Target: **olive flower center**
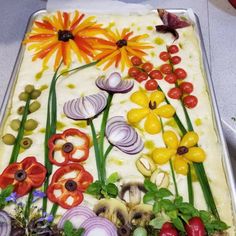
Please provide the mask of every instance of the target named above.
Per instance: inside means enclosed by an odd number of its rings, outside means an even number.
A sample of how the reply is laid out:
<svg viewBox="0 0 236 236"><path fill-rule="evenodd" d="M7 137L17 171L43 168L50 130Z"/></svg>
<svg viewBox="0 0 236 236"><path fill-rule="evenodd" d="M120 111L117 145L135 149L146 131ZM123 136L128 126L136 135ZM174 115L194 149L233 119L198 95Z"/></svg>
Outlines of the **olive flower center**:
<svg viewBox="0 0 236 236"><path fill-rule="evenodd" d="M66 143L62 146L62 150L66 153L68 153L72 152L74 147L72 143L68 142Z"/></svg>
<svg viewBox="0 0 236 236"><path fill-rule="evenodd" d="M122 48L123 46L127 46L127 40L123 39L122 39L118 41L117 40L116 44L118 48Z"/></svg>
<svg viewBox="0 0 236 236"><path fill-rule="evenodd" d="M154 102L150 101L149 104L149 108L152 110L156 109L157 107L156 101L152 101Z"/></svg>
<svg viewBox="0 0 236 236"><path fill-rule="evenodd" d="M58 33L58 40L60 41L67 42L71 39L74 39L74 37L72 33L70 31L66 30L59 30Z"/></svg>
<svg viewBox="0 0 236 236"><path fill-rule="evenodd" d="M17 181L21 182L25 180L27 178L27 174L22 168L21 170L17 170L15 173L14 177Z"/></svg>
<svg viewBox="0 0 236 236"><path fill-rule="evenodd" d="M178 146L177 153L178 155L182 155L186 154L189 150L186 146L180 146L179 148Z"/></svg>
<svg viewBox="0 0 236 236"><path fill-rule="evenodd" d="M68 191L72 192L76 190L77 188L77 183L76 182L72 180L68 180L65 184L65 187Z"/></svg>

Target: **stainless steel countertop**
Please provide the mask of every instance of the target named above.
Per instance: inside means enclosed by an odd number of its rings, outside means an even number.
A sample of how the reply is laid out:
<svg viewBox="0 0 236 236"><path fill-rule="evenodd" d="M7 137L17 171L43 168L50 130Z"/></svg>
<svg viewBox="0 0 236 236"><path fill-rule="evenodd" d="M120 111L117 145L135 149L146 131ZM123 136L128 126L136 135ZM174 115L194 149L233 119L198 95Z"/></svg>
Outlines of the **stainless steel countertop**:
<svg viewBox="0 0 236 236"><path fill-rule="evenodd" d="M139 0L122 0L125 2L139 3L143 2L152 4L156 8L192 8L199 17L203 33L204 40L210 65L213 82L225 134L236 176L236 122L231 118L236 116L236 75L235 71L236 51L236 45L235 41L236 31L236 10L229 4L227 0L200 0L196 1L188 0L151 0L147 1ZM24 33L29 16L34 12L38 10L46 7L46 0L7 0L9 1L0 0L0 11L1 9L0 19L0 104L2 103L7 86Z"/></svg>

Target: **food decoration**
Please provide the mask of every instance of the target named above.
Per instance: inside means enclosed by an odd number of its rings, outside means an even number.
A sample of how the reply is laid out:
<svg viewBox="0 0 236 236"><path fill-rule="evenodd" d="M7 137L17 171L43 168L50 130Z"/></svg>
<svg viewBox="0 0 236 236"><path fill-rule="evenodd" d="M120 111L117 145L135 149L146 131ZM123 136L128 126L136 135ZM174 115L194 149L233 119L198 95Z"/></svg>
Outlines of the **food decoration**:
<svg viewBox="0 0 236 236"><path fill-rule="evenodd" d="M86 160L88 158L89 154L89 138L86 134L82 132L77 129L71 129L73 128L65 130L62 134L56 134L52 136L49 140L48 144L49 148L49 158L53 165L54 164L59 166L63 166L65 165L69 163L67 162L82 162ZM59 160L59 158L63 158L62 162L60 162L56 160L56 155Z"/></svg>
<svg viewBox="0 0 236 236"><path fill-rule="evenodd" d="M4 170L0 176L0 187L3 189L7 187L9 185L13 185L14 187L14 191L20 196L22 196L28 193L32 188L36 188L40 187L43 183L44 182L47 171L46 169L41 163L37 162L36 158L34 157L26 157L23 161L11 164Z"/></svg>
<svg viewBox="0 0 236 236"><path fill-rule="evenodd" d="M54 174L51 181L50 185L48 187L47 192L47 196L52 202L57 203L62 207L66 209L68 209L76 206L80 204L83 200L83 193L87 188L89 185L93 180L93 179L92 175L83 168L80 164L72 163L59 168ZM75 172L75 177L73 178L71 177L67 177L69 173L72 173ZM59 195L56 195L55 191L59 191ZM72 198L72 202L68 202L70 198Z"/></svg>
<svg viewBox="0 0 236 236"><path fill-rule="evenodd" d="M128 121L132 124L136 124L140 122L141 120L145 119L144 127L145 131L151 134L156 134L160 132L161 130L161 126L160 117L166 118L170 118L175 114L175 110L174 107L168 104L162 105L161 104L165 99L165 95L160 91L153 92L149 95L143 91L137 91L132 94L130 99L134 103L142 107L140 108L136 108L132 109L127 113L127 117Z"/></svg>
<svg viewBox="0 0 236 236"><path fill-rule="evenodd" d="M157 13L121 15L86 15L77 10L73 12L39 13L23 43L27 45L12 93L2 124L0 146L1 153L0 198L0 235L23 236L33 235L82 236L100 235L107 236L170 236L185 235L189 236L222 235L235 235L229 191L222 168L218 139L213 124L211 106L206 88L198 40L188 13L175 15L171 12L161 9ZM164 25L157 25L161 20ZM169 44L174 39L175 43Z"/></svg>

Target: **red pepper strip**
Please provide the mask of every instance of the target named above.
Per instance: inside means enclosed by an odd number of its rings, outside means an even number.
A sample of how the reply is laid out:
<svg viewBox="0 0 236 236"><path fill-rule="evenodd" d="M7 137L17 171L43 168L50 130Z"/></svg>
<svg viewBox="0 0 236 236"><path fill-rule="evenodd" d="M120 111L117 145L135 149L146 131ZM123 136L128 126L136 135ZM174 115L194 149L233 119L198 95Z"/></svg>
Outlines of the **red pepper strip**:
<svg viewBox="0 0 236 236"><path fill-rule="evenodd" d="M35 42L43 40L49 40L47 39L55 36L55 34L35 34L37 35L32 35L29 37L29 41L31 42Z"/></svg>
<svg viewBox="0 0 236 236"><path fill-rule="evenodd" d="M13 185L14 187L14 192L15 192L20 196L22 196L30 192L31 189L40 187L43 183L44 182L47 171L46 169L41 163L37 162L35 157L28 157L23 160L23 161L15 163L12 164L7 167L0 176L0 188L4 189L5 188L9 185Z"/></svg>
<svg viewBox="0 0 236 236"><path fill-rule="evenodd" d="M37 21L35 21L35 25L36 25L40 28L51 30L55 31L55 29L52 25L46 24L44 21L44 23Z"/></svg>
<svg viewBox="0 0 236 236"><path fill-rule="evenodd" d="M127 33L124 37L125 40L128 40L129 38L133 33L134 32L131 32Z"/></svg>
<svg viewBox="0 0 236 236"><path fill-rule="evenodd" d="M68 29L69 21L69 14L67 12L63 12L64 24L64 29Z"/></svg>
<svg viewBox="0 0 236 236"><path fill-rule="evenodd" d="M83 15L79 15L81 16L74 22L70 28L70 31L73 31L81 21L84 17L85 15L86 14L81 14Z"/></svg>
<svg viewBox="0 0 236 236"><path fill-rule="evenodd" d="M66 209L69 209L74 207L80 204L83 200L83 193L93 181L93 179L92 175L88 172L79 164L75 163L72 163L65 166L59 168L54 174L52 178L52 180L47 190L47 196L49 200L57 204ZM65 177L65 175L69 176L70 172L73 176L75 172L76 174L77 175L73 178ZM61 191L60 195L56 194L55 190L57 190ZM72 197L72 202L68 204L69 197L71 199Z"/></svg>
<svg viewBox="0 0 236 236"><path fill-rule="evenodd" d="M61 134L56 134L51 137L48 142L49 152L49 159L51 163L56 165L58 166L62 166L66 165L69 161L74 162L81 162L86 161L89 155L89 137L84 133L77 129L72 128L66 130ZM63 157L64 157L64 161L62 162L58 162L58 161L54 159L54 153L57 148L56 141L59 140L63 140L67 143L67 137L69 136L73 136L78 137L84 141L83 145L79 146L73 145L73 149L69 152L65 152L65 150L63 150L63 146L59 147L59 151L60 150ZM77 150L80 150L84 152L84 153L81 157L77 158L73 155L75 154Z"/></svg>

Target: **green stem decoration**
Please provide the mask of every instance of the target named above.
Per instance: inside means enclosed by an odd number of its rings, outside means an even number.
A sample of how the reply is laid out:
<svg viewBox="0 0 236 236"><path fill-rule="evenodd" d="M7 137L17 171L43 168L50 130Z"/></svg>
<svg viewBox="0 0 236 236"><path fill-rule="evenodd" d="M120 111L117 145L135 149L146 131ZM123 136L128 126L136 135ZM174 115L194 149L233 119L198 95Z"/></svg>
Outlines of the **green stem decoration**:
<svg viewBox="0 0 236 236"><path fill-rule="evenodd" d="M24 212L24 217L27 222L29 219L30 212L30 208L33 198L33 193L32 195L33 190L29 192L31 193L28 194L28 198L26 204Z"/></svg>
<svg viewBox="0 0 236 236"><path fill-rule="evenodd" d="M55 216L59 206L58 204L54 203L51 209L50 213L55 219Z"/></svg>
<svg viewBox="0 0 236 236"><path fill-rule="evenodd" d="M189 203L194 206L194 196L193 192L192 177L190 164L188 164L188 170L187 179L188 191Z"/></svg>
<svg viewBox="0 0 236 236"><path fill-rule="evenodd" d="M113 145L110 144L105 153L103 159L104 157L104 161L106 161L106 159L109 154L113 148Z"/></svg>
<svg viewBox="0 0 236 236"><path fill-rule="evenodd" d="M29 108L30 100L31 100L30 96L29 96L26 102L25 108L23 114L18 133L12 152L11 157L9 163L10 164L11 164L17 161L17 158L19 154L20 150L20 143L24 135L24 128L27 118L27 117L29 113Z"/></svg>

